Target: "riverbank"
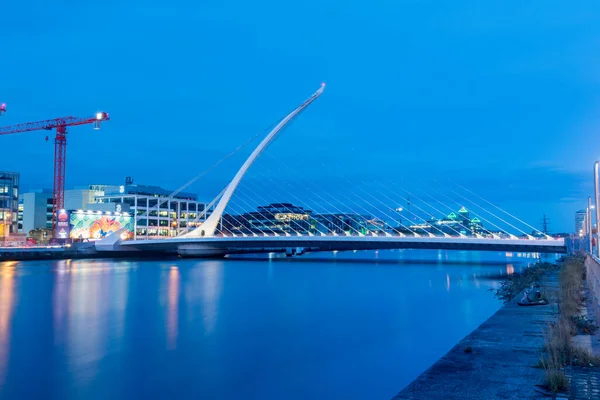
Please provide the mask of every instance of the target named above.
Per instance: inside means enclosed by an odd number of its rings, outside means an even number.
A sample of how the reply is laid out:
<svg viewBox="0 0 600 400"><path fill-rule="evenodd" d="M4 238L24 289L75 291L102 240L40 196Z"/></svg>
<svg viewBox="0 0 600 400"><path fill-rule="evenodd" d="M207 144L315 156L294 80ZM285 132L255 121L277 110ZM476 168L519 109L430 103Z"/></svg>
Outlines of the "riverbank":
<svg viewBox="0 0 600 400"><path fill-rule="evenodd" d="M398 394L394 399L428 399L433 398L456 399L493 399L500 398L523 399L538 399L545 398L552 394L540 386L545 383L544 369L539 368L543 349L547 338L549 324L557 321L558 313L557 295L561 286L559 271L549 271L541 278L540 291L548 295L551 304L544 306L521 307L517 304L523 294L516 296L474 331L462 340L443 357ZM582 399L600 399L600 368L569 366L564 369L570 389L568 393L558 394L557 398ZM598 350L596 343L600 338L597 333L594 335L576 336L574 339L582 348L593 352ZM590 299L595 300L595 295L586 290L587 305L581 308L581 315L590 315Z"/></svg>
<svg viewBox="0 0 600 400"><path fill-rule="evenodd" d="M5 261L21 261L44 260L86 259L95 258L107 258L111 259L122 258L168 258L170 255L160 252L145 251L113 252L98 252L95 248L93 243L77 243L69 246L51 246L29 247L0 247L0 262ZM175 253L171 257L176 258Z"/></svg>
<svg viewBox="0 0 600 400"><path fill-rule="evenodd" d="M516 398L528 399L540 397L534 385L542 382L543 370L535 367L540 361L540 351L544 344L544 329L556 316L556 310L551 306L520 307L517 303L521 296L516 296L474 331L462 340L444 356L397 395L394 399L477 399ZM558 290L558 272L553 272L545 276L541 286L544 291Z"/></svg>

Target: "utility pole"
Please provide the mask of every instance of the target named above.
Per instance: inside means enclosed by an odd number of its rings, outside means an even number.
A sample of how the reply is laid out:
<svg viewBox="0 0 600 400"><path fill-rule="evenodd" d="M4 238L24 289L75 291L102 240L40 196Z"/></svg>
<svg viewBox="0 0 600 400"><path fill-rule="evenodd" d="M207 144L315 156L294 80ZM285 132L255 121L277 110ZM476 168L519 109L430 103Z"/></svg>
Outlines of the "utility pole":
<svg viewBox="0 0 600 400"><path fill-rule="evenodd" d="M541 221L542 227L542 232L547 235L549 230L548 231L548 227L550 224L550 219L547 218L545 213L544 215L543 213L543 217Z"/></svg>

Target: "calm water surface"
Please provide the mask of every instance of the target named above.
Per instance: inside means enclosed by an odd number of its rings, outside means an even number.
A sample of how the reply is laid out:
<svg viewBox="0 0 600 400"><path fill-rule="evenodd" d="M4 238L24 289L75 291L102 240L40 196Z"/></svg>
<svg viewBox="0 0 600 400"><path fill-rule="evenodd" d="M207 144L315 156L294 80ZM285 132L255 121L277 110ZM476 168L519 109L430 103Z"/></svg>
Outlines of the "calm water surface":
<svg viewBox="0 0 600 400"><path fill-rule="evenodd" d="M204 399L310 399L331 398L358 399L389 399L501 306L489 290L497 284L498 277L528 264L498 256L491 265L479 253L413 252L390 252L329 255L329 259L221 260L123 261L91 260L45 262L0 262L0 399L50 398L75 399L187 398Z"/></svg>

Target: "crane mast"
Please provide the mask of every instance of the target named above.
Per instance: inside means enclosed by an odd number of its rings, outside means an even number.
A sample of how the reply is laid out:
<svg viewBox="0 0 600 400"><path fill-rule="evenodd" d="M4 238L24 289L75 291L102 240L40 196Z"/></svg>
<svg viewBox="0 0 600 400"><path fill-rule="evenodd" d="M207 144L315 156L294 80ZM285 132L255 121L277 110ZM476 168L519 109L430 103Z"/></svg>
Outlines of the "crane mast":
<svg viewBox="0 0 600 400"><path fill-rule="evenodd" d="M67 127L89 124L93 124L95 130L100 129L101 122L111 119L107 112L99 112L92 117L83 118L70 116L48 120L26 123L10 126L0 127L0 135L19 133L42 130L56 130L55 142L54 163L53 198L52 224L55 229L58 210L64 208L64 196L65 186L67 131ZM0 113L2 109L0 106Z"/></svg>

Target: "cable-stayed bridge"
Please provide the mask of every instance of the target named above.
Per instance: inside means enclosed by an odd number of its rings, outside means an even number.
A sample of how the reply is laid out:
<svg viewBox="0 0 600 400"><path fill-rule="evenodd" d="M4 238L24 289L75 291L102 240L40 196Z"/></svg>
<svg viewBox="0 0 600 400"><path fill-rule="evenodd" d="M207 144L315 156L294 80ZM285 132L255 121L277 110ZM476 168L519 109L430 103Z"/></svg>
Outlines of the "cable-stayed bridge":
<svg viewBox="0 0 600 400"><path fill-rule="evenodd" d="M463 187L459 190L452 190L454 198L434 188L419 193L409 192L402 188L391 189L383 184L365 191L358 185L348 184L360 193L335 197L306 185L304 193L315 202L312 207L299 196L281 189L279 197L293 198L295 203L272 203L250 211L254 202L269 203L264 188L246 181L245 191L238 189L249 169L286 126L322 95L325 88L323 84L316 92L279 122L262 140L246 160L230 182L196 219L196 223L187 227L176 237L122 240L120 230L95 243L96 250L108 252L127 251L153 251L195 257L233 254L284 251L288 254L301 254L305 252L389 249L430 249L554 253L566 252L564 240L552 238ZM316 203L329 211L313 215L310 210ZM173 193L173 197L199 178L203 173ZM261 177L277 186L269 173ZM397 207L399 197L406 201L406 207ZM466 210L463 203L468 203L477 209ZM373 218L374 210L380 215ZM239 196L240 192L245 192L246 196ZM144 216L136 215L137 220Z"/></svg>

